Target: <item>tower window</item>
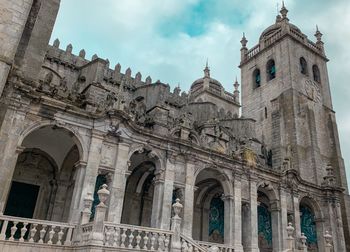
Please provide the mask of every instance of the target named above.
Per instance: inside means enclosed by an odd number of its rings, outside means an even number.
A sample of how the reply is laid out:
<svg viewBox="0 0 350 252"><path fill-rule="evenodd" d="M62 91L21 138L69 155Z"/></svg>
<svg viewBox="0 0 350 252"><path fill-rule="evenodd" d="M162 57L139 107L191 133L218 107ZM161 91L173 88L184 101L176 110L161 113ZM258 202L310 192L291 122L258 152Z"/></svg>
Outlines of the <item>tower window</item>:
<svg viewBox="0 0 350 252"><path fill-rule="evenodd" d="M254 70L253 74L254 88L257 88L261 86L261 74L259 69L255 69L255 72Z"/></svg>
<svg viewBox="0 0 350 252"><path fill-rule="evenodd" d="M321 83L320 71L317 65L314 65L313 68L313 75L314 81L319 82L317 83Z"/></svg>
<svg viewBox="0 0 350 252"><path fill-rule="evenodd" d="M300 72L305 75L306 75L308 74L307 63L305 59L306 58L301 57L300 60Z"/></svg>
<svg viewBox="0 0 350 252"><path fill-rule="evenodd" d="M267 68L266 66L267 71L267 75L268 79L267 80L269 81L275 78L276 76L276 70L275 61L273 60L269 60L267 64Z"/></svg>

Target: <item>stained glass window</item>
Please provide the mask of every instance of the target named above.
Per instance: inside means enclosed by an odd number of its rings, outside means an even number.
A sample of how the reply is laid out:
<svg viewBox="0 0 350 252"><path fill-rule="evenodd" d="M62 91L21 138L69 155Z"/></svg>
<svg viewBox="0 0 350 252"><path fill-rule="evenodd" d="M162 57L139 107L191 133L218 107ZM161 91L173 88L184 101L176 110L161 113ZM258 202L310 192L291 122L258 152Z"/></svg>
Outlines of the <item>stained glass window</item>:
<svg viewBox="0 0 350 252"><path fill-rule="evenodd" d="M212 242L222 242L224 238L224 203L220 196L218 196L213 198L210 204L209 221L209 236Z"/></svg>
<svg viewBox="0 0 350 252"><path fill-rule="evenodd" d="M98 175L96 180L94 194L94 198L92 207L91 212L92 212L90 220L91 218L91 221L94 217L95 213L95 209L98 204L99 204L99 200L98 195L97 193L99 189L100 189L102 185L107 183L107 179L106 175Z"/></svg>
<svg viewBox="0 0 350 252"><path fill-rule="evenodd" d="M271 214L268 208L264 203L260 203L258 207L258 230L259 248L262 249L267 249L272 248L272 229L271 218Z"/></svg>
<svg viewBox="0 0 350 252"><path fill-rule="evenodd" d="M317 234L316 230L315 217L312 211L309 207L305 206L301 206L300 208L301 220L301 232L304 233L307 238L307 242L308 246L309 249L316 250L317 248Z"/></svg>

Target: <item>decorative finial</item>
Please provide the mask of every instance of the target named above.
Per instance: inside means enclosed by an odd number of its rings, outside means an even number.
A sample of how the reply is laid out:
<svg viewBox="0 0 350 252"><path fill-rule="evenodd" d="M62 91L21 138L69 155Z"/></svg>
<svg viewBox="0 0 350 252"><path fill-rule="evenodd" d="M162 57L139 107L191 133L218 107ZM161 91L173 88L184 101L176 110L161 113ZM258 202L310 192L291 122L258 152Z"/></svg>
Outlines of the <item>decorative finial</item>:
<svg viewBox="0 0 350 252"><path fill-rule="evenodd" d="M85 58L86 54L85 50L83 48L79 53L79 57L84 58Z"/></svg>
<svg viewBox="0 0 350 252"><path fill-rule="evenodd" d="M58 38L54 40L56 41L53 42L53 46L57 48L59 48L60 44L60 42Z"/></svg>
<svg viewBox="0 0 350 252"><path fill-rule="evenodd" d="M245 33L243 33L243 36L241 41L240 41L242 45L243 48L245 48L248 42L248 41L245 36Z"/></svg>
<svg viewBox="0 0 350 252"><path fill-rule="evenodd" d="M209 78L210 78L210 71L208 61L208 60L207 58L206 65L206 66L204 70L204 77Z"/></svg>
<svg viewBox="0 0 350 252"><path fill-rule="evenodd" d="M287 16L288 12L288 10L285 6L284 1L282 1L282 10L281 8L280 12L282 16L283 21L284 20L288 20Z"/></svg>
<svg viewBox="0 0 350 252"><path fill-rule="evenodd" d="M322 41L322 37L323 35L319 30L319 28L317 24L316 26L316 30L315 37L317 38L317 42L321 42Z"/></svg>
<svg viewBox="0 0 350 252"><path fill-rule="evenodd" d="M238 89L240 85L238 82L237 77L236 78L234 85L235 91L238 91Z"/></svg>
<svg viewBox="0 0 350 252"><path fill-rule="evenodd" d="M71 54L73 49L73 48L72 44L68 44L66 48L66 52L69 54Z"/></svg>

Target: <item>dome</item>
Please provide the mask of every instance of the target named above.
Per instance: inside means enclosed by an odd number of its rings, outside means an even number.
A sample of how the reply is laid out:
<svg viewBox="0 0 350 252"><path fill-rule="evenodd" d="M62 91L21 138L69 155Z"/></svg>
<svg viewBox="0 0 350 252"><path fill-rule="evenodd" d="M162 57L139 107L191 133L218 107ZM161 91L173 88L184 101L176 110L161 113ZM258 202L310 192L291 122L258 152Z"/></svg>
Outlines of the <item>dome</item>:
<svg viewBox="0 0 350 252"><path fill-rule="evenodd" d="M208 66L206 66L206 68L204 70L204 77L199 79L198 79L192 83L191 88L190 88L192 93L204 87L205 86L209 87L209 88L217 91L220 92L223 88L222 84L217 80L213 78L210 77L210 71Z"/></svg>
<svg viewBox="0 0 350 252"><path fill-rule="evenodd" d="M263 32L260 37L260 40L262 40L271 36L282 30L282 22L277 19L276 23L270 26L266 29ZM302 34L301 30L295 25L290 23L287 24L291 27L290 28L299 33Z"/></svg>
<svg viewBox="0 0 350 252"><path fill-rule="evenodd" d="M293 24L289 23L289 20L287 16L288 12L287 8L284 6L284 2L281 10L280 11L281 15L277 15L276 19L276 23L270 26L266 29L263 32L260 37L260 40L271 37L273 35L282 30L282 26L285 25L289 26L291 30L302 35L302 33L300 29L296 26Z"/></svg>

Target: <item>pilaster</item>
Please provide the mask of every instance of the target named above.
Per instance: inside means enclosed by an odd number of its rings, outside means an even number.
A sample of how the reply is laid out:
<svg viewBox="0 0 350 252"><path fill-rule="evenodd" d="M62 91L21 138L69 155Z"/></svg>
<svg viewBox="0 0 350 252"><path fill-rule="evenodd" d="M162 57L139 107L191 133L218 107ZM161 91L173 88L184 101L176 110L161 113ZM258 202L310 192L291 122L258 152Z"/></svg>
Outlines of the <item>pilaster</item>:
<svg viewBox="0 0 350 252"><path fill-rule="evenodd" d="M110 204L108 217L108 221L115 223L121 223L121 220L125 193L127 177L126 173L128 169L128 157L130 146L128 143L120 142L118 143L117 152L113 180L111 183L111 190L110 188L111 193Z"/></svg>

